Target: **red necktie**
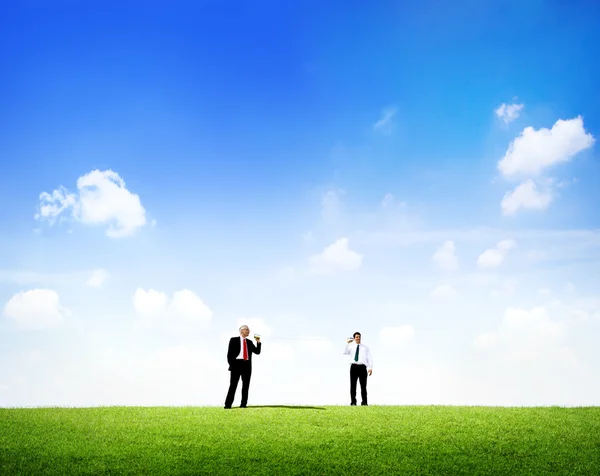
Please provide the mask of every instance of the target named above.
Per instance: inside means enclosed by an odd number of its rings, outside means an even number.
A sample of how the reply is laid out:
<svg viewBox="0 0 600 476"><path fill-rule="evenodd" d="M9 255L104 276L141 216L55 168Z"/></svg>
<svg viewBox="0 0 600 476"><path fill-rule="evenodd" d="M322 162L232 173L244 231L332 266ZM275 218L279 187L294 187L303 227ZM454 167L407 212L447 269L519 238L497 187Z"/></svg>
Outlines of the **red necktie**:
<svg viewBox="0 0 600 476"><path fill-rule="evenodd" d="M243 341L243 358L244 360L248 360L248 356L247 343L245 338Z"/></svg>

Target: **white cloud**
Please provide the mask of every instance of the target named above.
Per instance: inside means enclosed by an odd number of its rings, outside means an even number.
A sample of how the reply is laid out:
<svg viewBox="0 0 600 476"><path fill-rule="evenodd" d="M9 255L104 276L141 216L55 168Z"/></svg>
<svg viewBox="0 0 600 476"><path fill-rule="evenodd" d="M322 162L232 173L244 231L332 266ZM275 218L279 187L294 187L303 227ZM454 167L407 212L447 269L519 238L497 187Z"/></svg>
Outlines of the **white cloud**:
<svg viewBox="0 0 600 476"><path fill-rule="evenodd" d="M65 315L68 311L60 305L60 300L57 292L49 289L32 289L34 290L23 291L13 296L6 304L4 308L4 315L15 322L19 328L26 330L37 330L46 329L59 326L63 324Z"/></svg>
<svg viewBox="0 0 600 476"><path fill-rule="evenodd" d="M435 299L451 299L457 296L457 291L450 285L445 284L437 287L431 292L431 297Z"/></svg>
<svg viewBox="0 0 600 476"><path fill-rule="evenodd" d="M453 241L445 241L442 246L438 248L432 257L433 261L441 268L445 270L454 270L458 268L458 258L456 254L455 246Z"/></svg>
<svg viewBox="0 0 600 476"><path fill-rule="evenodd" d="M407 203L403 201L397 203L395 198L391 193L387 193L384 197L381 202L381 208L389 208L394 205L398 207L407 207Z"/></svg>
<svg viewBox="0 0 600 476"><path fill-rule="evenodd" d="M382 247L393 246L400 246L404 247L439 242L452 235L456 242L469 246L475 243L480 243L503 238L507 234L503 228L474 227L473 228L461 229L415 230L391 231L384 230L368 231L360 231L353 234L353 241L359 241L361 245ZM529 229L511 230L511 233L515 239L531 241L539 247L541 242L564 243L573 243L575 247L580 248L592 247L597 248L600 244L600 230L590 229L545 229L541 230Z"/></svg>
<svg viewBox="0 0 600 476"><path fill-rule="evenodd" d="M480 267L487 268L492 268L500 266L504 259L504 254L500 250L496 249L488 249L481 254L478 258L477 263Z"/></svg>
<svg viewBox="0 0 600 476"><path fill-rule="evenodd" d="M409 342L414 338L415 334L415 330L413 326L409 324L406 324L398 326L387 326L382 328L379 333L379 338L386 344L394 344L396 345Z"/></svg>
<svg viewBox="0 0 600 476"><path fill-rule="evenodd" d="M515 308L506 309L502 322L497 331L477 335L474 341L475 347L480 350L498 352L503 359L525 362L539 359L549 354L555 354L565 333L564 324L551 320L545 307L535 307L530 310Z"/></svg>
<svg viewBox="0 0 600 476"><path fill-rule="evenodd" d="M587 319L592 319L600 321L600 298L596 297L587 298L579 299L575 300L571 309L571 314L585 315Z"/></svg>
<svg viewBox="0 0 600 476"><path fill-rule="evenodd" d="M139 196L129 191L124 181L117 173L110 170L103 171L95 170L79 178L77 184L79 195L71 193L62 186L50 194L43 192L40 196L40 206L35 218L39 220L47 220L52 225L60 215L71 209L72 217L86 225L108 225L106 235L113 238L130 236L146 224L146 212L141 203Z"/></svg>
<svg viewBox="0 0 600 476"><path fill-rule="evenodd" d="M516 187L513 191L506 193L501 202L502 215L513 215L521 209L543 210L547 208L553 198L552 192L548 189L545 191L540 191L531 178Z"/></svg>
<svg viewBox="0 0 600 476"><path fill-rule="evenodd" d="M495 111L496 115L503 120L507 124L515 120L519 117L520 113L524 106L523 104L512 104L508 105L503 102Z"/></svg>
<svg viewBox="0 0 600 476"><path fill-rule="evenodd" d="M397 107L390 106L382 110L380 119L373 125L373 129L383 134L387 134L391 133L391 122L393 118L397 112Z"/></svg>
<svg viewBox="0 0 600 476"><path fill-rule="evenodd" d="M514 240L510 239L500 241L497 245L497 249L503 252L506 252L516 247L516 243Z"/></svg>
<svg viewBox="0 0 600 476"><path fill-rule="evenodd" d="M147 324L152 324L154 320L165 314L168 303L168 298L164 293L149 289L148 291L138 288L133 297L133 302L134 308L137 314L146 321Z"/></svg>
<svg viewBox="0 0 600 476"><path fill-rule="evenodd" d="M493 333L483 333L485 334L480 334L475 337L474 342L474 346L478 349L486 350L495 348L497 339L496 335Z"/></svg>
<svg viewBox="0 0 600 476"><path fill-rule="evenodd" d="M500 266L503 262L509 250L516 246L516 242L513 240L504 240L497 243L496 248L490 249L485 250L478 258L477 263L480 267L485 268L495 268Z"/></svg>
<svg viewBox="0 0 600 476"><path fill-rule="evenodd" d="M393 204L394 200L394 196L390 193L387 193L384 197L381 203L381 207L384 208L388 207L389 205Z"/></svg>
<svg viewBox="0 0 600 476"><path fill-rule="evenodd" d="M83 223L90 224L110 224L106 234L111 237L121 237L130 235L136 230L146 224L145 210L142 206L138 195L132 193L127 189L123 180L118 174L110 170L104 171L95 170L77 180L77 186L80 192L79 201L75 208L76 214Z"/></svg>
<svg viewBox="0 0 600 476"><path fill-rule="evenodd" d="M192 291L185 289L175 292L171 300L164 293L149 289L148 291L138 288L133 297L133 303L135 311L142 319L141 324L146 327L157 325L175 330L186 330L197 326L204 327L211 321L213 314L209 307Z"/></svg>
<svg viewBox="0 0 600 476"><path fill-rule="evenodd" d="M354 251L350 250L348 244L348 238L342 238L330 245L321 253L310 257L310 269L313 274L333 274L337 272L344 272L353 271L359 269L362 263L363 256Z"/></svg>
<svg viewBox="0 0 600 476"><path fill-rule="evenodd" d="M557 120L551 129L543 128L536 130L532 127L525 128L520 135L512 141L505 155L498 163L498 169L505 176L510 176L521 174L532 176L538 174L545 169L557 164L569 161L576 154L592 146L595 140L592 135L585 131L582 118L580 116L569 120Z"/></svg>
<svg viewBox="0 0 600 476"><path fill-rule="evenodd" d="M173 297L167 309L167 316L170 322L175 323L182 323L194 325L205 325L209 323L213 316L212 310L193 292L187 289L183 289L174 293Z"/></svg>
<svg viewBox="0 0 600 476"><path fill-rule="evenodd" d="M321 205L321 213L322 219L326 222L334 222L338 220L342 212L342 208L343 204L341 198L341 197L345 192L341 188L336 190L330 190L325 193L322 198Z"/></svg>
<svg viewBox="0 0 600 476"><path fill-rule="evenodd" d="M40 220L47 219L51 225L55 223L57 218L60 216L62 212L72 207L76 204L77 200L76 196L68 191L65 187L61 186L50 194L46 192L41 193L39 198L41 202L38 213L34 217Z"/></svg>
<svg viewBox="0 0 600 476"><path fill-rule="evenodd" d="M89 279L86 284L92 287L101 288L108 277L108 273L103 269L97 269L93 271L92 275Z"/></svg>
<svg viewBox="0 0 600 476"><path fill-rule="evenodd" d="M490 292L489 296L494 299L510 297L514 295L517 289L517 285L515 281L511 280L505 280L501 288L495 289Z"/></svg>

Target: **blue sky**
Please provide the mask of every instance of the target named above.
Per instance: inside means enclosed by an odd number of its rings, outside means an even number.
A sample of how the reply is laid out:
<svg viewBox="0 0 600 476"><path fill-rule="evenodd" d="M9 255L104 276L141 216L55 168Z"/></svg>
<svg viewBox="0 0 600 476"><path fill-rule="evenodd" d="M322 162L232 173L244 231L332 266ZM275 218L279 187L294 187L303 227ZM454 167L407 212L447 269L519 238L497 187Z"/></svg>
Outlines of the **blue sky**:
<svg viewBox="0 0 600 476"><path fill-rule="evenodd" d="M600 331L600 220L596 209L600 199L598 66L594 49L600 42L599 7L591 2L430 2L418 2L238 2L85 2L22 2L8 6L0 24L0 58L5 67L0 90L0 193L4 202L0 240L0 405L180 404L220 405L227 390L223 348L242 322L265 336L265 354L257 360L255 402L347 404L346 366L340 342L359 327L377 365L371 378L374 403L598 404L600 388L591 378L600 368L600 356L593 344ZM106 379L105 387L85 377L92 371ZM307 382L324 389L319 395L302 391ZM189 381L201 369L209 368L204 379ZM300 357L304 340L311 349L309 358ZM40 194L62 191L48 202Z"/></svg>

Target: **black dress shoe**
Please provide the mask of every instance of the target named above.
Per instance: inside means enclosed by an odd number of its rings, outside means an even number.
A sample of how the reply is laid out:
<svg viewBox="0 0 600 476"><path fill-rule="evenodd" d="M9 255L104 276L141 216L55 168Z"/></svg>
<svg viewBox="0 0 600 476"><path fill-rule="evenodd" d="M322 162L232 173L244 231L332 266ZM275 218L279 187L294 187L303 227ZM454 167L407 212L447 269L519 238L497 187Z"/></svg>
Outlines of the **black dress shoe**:
<svg viewBox="0 0 600 476"><path fill-rule="evenodd" d="M230 409L233 407L229 406L224 406L224 409Z"/></svg>
<svg viewBox="0 0 600 476"><path fill-rule="evenodd" d="M368 406L368 404L366 403L361 403L361 406Z"/></svg>
<svg viewBox="0 0 600 476"><path fill-rule="evenodd" d="M358 404L354 403L349 404L352 406L356 406Z"/></svg>
<svg viewBox="0 0 600 476"><path fill-rule="evenodd" d="M240 408L247 408L247 406L245 405L240 405Z"/></svg>

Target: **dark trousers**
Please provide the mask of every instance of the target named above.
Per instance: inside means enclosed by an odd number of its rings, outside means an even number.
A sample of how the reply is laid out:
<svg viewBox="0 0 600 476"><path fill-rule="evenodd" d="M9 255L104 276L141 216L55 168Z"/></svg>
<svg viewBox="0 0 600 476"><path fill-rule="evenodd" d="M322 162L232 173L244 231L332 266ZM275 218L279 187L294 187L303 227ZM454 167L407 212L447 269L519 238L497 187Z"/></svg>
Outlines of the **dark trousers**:
<svg viewBox="0 0 600 476"><path fill-rule="evenodd" d="M357 364L350 364L350 389L351 403L356 405L357 401L356 397L357 385L357 379L360 380L362 404L367 404L367 369L365 365Z"/></svg>
<svg viewBox="0 0 600 476"><path fill-rule="evenodd" d="M248 395L252 369L250 361L236 360L232 366L231 364L230 375L230 386L226 397L225 404L226 407L231 407L234 400L235 395L240 377L242 380L242 392L241 405L242 407L247 405Z"/></svg>

